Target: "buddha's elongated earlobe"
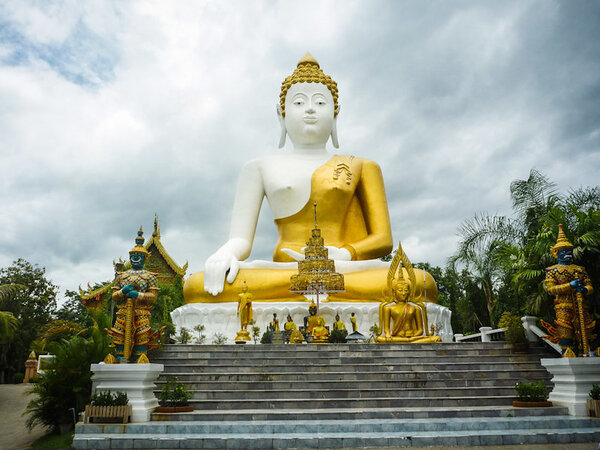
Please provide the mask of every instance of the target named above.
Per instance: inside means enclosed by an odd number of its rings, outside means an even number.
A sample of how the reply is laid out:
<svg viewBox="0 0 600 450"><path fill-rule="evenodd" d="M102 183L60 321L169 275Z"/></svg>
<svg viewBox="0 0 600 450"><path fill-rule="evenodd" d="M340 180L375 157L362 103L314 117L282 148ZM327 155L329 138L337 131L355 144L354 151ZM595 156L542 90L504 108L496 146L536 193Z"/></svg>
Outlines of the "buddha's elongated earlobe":
<svg viewBox="0 0 600 450"><path fill-rule="evenodd" d="M280 105L281 104L277 104L276 111L277 109L277 114L281 129L280 139L279 141L278 148L282 148L285 146L287 131L286 132L285 120L282 113L282 109Z"/></svg>
<svg viewBox="0 0 600 450"><path fill-rule="evenodd" d="M339 145L337 131L337 115L334 119L331 134L332 143L335 149L339 148Z"/></svg>

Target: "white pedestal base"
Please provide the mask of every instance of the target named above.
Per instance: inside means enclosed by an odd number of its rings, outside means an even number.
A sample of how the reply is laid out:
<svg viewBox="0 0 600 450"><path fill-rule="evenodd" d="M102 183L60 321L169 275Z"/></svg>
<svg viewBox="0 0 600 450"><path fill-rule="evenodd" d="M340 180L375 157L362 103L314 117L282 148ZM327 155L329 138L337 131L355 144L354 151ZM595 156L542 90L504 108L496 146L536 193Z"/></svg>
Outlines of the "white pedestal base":
<svg viewBox="0 0 600 450"><path fill-rule="evenodd" d="M600 357L590 357L588 358L559 358L541 359L541 363L553 376L552 381L555 385L548 399L556 405L567 407L570 415L577 416L587 416L586 401L589 397L589 392L593 384L600 384Z"/></svg>
<svg viewBox="0 0 600 450"><path fill-rule="evenodd" d="M232 343L240 326L239 318L236 314L237 303L190 303L178 308L171 313L172 320L179 334L181 327L187 328L194 336L193 328L197 325L205 325L206 344L211 344L216 333L223 333L228 339L228 343ZM379 302L360 303L356 302L322 302L320 306L320 313L330 328L335 320L335 315L339 314L349 333L353 332L350 320L351 313L354 312L357 318L358 331L367 337L371 334L369 330L374 324L379 323ZM303 318L308 315L308 307L311 302L252 302L253 317L263 333L273 318L273 313L276 313L282 330L289 314L298 327L303 325ZM437 335L441 336L443 342L453 342L453 335L450 319L452 314L448 308L432 303L426 303L429 325L434 324Z"/></svg>
<svg viewBox="0 0 600 450"><path fill-rule="evenodd" d="M153 391L156 387L154 382L165 368L162 364L107 364L101 363L91 365L92 377L92 393L99 391L126 392L132 409L132 413L131 422L149 422L151 414L155 407L159 405Z"/></svg>

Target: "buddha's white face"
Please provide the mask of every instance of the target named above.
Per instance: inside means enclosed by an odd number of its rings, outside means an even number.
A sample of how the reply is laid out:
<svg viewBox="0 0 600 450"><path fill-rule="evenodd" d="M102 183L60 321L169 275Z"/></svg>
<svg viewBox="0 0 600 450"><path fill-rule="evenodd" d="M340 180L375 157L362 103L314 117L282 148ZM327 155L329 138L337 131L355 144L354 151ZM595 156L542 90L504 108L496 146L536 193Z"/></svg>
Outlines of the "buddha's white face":
<svg viewBox="0 0 600 450"><path fill-rule="evenodd" d="M285 101L285 124L288 135L294 145L324 145L331 134L334 123L334 101L329 89L321 83L298 83L292 85L288 90Z"/></svg>

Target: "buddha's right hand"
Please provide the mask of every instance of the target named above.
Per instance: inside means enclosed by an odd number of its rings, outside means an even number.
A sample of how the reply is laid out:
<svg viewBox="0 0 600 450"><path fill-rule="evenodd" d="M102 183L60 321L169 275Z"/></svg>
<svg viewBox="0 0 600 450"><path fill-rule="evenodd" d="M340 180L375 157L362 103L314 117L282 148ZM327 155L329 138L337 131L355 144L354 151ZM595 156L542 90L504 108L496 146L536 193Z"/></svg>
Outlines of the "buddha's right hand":
<svg viewBox="0 0 600 450"><path fill-rule="evenodd" d="M223 291L226 274L227 276L227 282L231 284L235 279L239 270L239 261L235 256L228 252L219 250L208 258L205 264L204 275L204 287L205 291L215 296Z"/></svg>

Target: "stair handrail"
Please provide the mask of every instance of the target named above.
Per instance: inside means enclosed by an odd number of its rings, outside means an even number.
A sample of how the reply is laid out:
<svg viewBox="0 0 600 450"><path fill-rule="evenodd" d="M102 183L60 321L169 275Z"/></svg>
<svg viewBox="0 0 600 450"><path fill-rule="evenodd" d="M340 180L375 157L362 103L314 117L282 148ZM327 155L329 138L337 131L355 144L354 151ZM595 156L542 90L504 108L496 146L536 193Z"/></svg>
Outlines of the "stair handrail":
<svg viewBox="0 0 600 450"><path fill-rule="evenodd" d="M534 316L523 316L521 319L529 342L537 342L539 339L545 343L560 354L562 354L562 348L557 344L552 342L545 337L549 334L537 326L537 322L538 318Z"/></svg>
<svg viewBox="0 0 600 450"><path fill-rule="evenodd" d="M456 342L468 341L472 341L474 340L484 342L489 342L493 341L492 336L502 334L506 331L507 328L501 328L493 329L490 327L480 327L480 333L472 334L466 336L461 334L455 334L454 337Z"/></svg>

